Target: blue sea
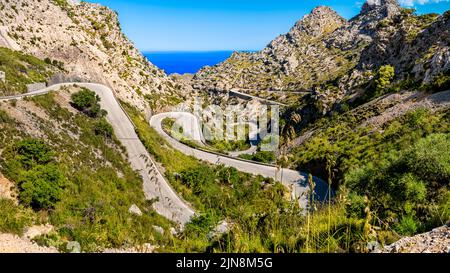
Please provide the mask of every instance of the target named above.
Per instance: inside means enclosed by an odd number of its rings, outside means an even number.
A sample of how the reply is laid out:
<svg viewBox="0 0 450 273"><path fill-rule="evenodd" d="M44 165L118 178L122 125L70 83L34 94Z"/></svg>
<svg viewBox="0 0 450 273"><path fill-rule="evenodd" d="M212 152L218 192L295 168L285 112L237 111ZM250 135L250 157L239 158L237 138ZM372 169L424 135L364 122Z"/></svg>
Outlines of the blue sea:
<svg viewBox="0 0 450 273"><path fill-rule="evenodd" d="M222 62L229 58L233 52L231 51L208 51L206 52L145 52L143 53L147 58L150 62L162 69L168 74L178 73L179 74L191 73L195 73L199 71L202 67L207 66L212 66Z"/></svg>

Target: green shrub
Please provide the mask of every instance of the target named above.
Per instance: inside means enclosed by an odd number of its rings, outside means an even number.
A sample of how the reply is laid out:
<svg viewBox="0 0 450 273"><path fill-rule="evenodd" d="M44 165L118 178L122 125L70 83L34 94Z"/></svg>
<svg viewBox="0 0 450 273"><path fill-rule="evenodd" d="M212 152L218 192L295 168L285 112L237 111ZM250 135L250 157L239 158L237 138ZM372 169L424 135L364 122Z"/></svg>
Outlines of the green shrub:
<svg viewBox="0 0 450 273"><path fill-rule="evenodd" d="M409 150L406 156L407 166L424 180L439 181L444 184L450 181L450 134L434 134L418 141L411 150Z"/></svg>
<svg viewBox="0 0 450 273"><path fill-rule="evenodd" d="M416 234L418 229L417 224L413 217L409 216L404 216L400 221L395 227L395 229L399 234L407 236L412 236Z"/></svg>
<svg viewBox="0 0 450 273"><path fill-rule="evenodd" d="M379 68L375 81L375 91L378 96L384 94L384 93L391 83L391 82L394 78L395 74L395 70L393 66L389 65L386 65Z"/></svg>
<svg viewBox="0 0 450 273"><path fill-rule="evenodd" d="M101 109L100 104L99 105L100 100L99 96L92 91L82 87L82 90L76 93L72 94L71 99L72 106L78 110L81 111L90 117L95 118L102 117L106 115L105 111Z"/></svg>
<svg viewBox="0 0 450 273"><path fill-rule="evenodd" d="M218 222L218 218L214 217L210 214L203 214L194 217L191 220L186 226L185 229L184 236L206 236L211 230Z"/></svg>
<svg viewBox="0 0 450 273"><path fill-rule="evenodd" d="M55 232L50 232L52 233L40 235L32 239L34 242L40 246L49 247L53 247L57 249L61 252L65 252L67 251L66 247L67 243L63 240L59 234Z"/></svg>
<svg viewBox="0 0 450 273"><path fill-rule="evenodd" d="M275 155L273 152L265 151L258 151L254 156L254 160L259 162L268 163L273 163L276 159Z"/></svg>
<svg viewBox="0 0 450 273"><path fill-rule="evenodd" d="M424 201L427 195L427 191L426 184L418 179L415 175L410 173L405 173L407 174L402 175L398 180L399 185L401 185L401 191L398 196L407 202L415 202L415 203Z"/></svg>
<svg viewBox="0 0 450 273"><path fill-rule="evenodd" d="M6 112L2 110L0 110L0 123L8 123L12 121L12 120Z"/></svg>
<svg viewBox="0 0 450 273"><path fill-rule="evenodd" d="M94 131L96 135L103 136L107 138L112 138L114 134L113 127L103 118L97 122L96 123L94 126L95 126Z"/></svg>
<svg viewBox="0 0 450 273"><path fill-rule="evenodd" d="M6 84L4 85L0 84L0 95L10 95L19 93L23 93L27 91L27 85L37 82L46 82L58 69L47 63L33 56L24 54L19 51L14 51L0 46L0 71L4 71L6 75ZM2 94L3 89L6 89L6 94Z"/></svg>
<svg viewBox="0 0 450 273"><path fill-rule="evenodd" d="M276 161L276 157L274 153L273 152L265 151L259 151L252 155L246 154L238 156L240 157L240 158L253 161L270 164Z"/></svg>
<svg viewBox="0 0 450 273"><path fill-rule="evenodd" d="M194 194L198 194L202 192L205 188L203 188L215 182L215 178L214 174L208 166L206 166L202 165L202 166L184 171L181 174L182 178L182 182L190 188L192 188Z"/></svg>
<svg viewBox="0 0 450 273"><path fill-rule="evenodd" d="M365 217L365 211L366 206L364 197L356 194L350 194L349 196L349 200L346 208L346 212L348 216L348 217L352 217L357 219L361 219Z"/></svg>
<svg viewBox="0 0 450 273"><path fill-rule="evenodd" d="M51 148L46 143L41 140L37 139L27 139L21 141L17 143L15 148L18 154L18 158L22 165L26 168L30 168L36 165L41 164L46 164L52 161L54 154Z"/></svg>
<svg viewBox="0 0 450 273"><path fill-rule="evenodd" d="M44 166L41 165L37 166L30 170L22 173L18 182L20 191L19 198L21 202L37 210L54 208L57 202L61 200L64 188L66 184L66 180L64 175L56 165L49 164Z"/></svg>
<svg viewBox="0 0 450 273"><path fill-rule="evenodd" d="M53 3L58 6L62 8L63 9L67 8L70 5L67 2L67 0L52 0Z"/></svg>
<svg viewBox="0 0 450 273"><path fill-rule="evenodd" d="M424 85L423 88L429 92L435 93L438 92L450 90L450 70L448 70L444 73L441 73L434 77L432 81L429 83Z"/></svg>

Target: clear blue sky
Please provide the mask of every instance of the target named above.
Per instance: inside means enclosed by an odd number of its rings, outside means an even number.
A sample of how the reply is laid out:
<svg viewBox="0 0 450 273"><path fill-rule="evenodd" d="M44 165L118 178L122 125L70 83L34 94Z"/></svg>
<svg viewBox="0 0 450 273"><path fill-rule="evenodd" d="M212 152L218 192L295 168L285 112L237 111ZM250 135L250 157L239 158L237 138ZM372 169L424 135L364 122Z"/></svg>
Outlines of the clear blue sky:
<svg viewBox="0 0 450 273"><path fill-rule="evenodd" d="M263 48L273 39L279 35L285 33L303 16L319 5L326 5L331 7L347 19L352 17L358 13L364 0L188 0L89 0L88 1L105 5L118 12L122 27L125 33L136 45L141 51L199 51L222 50L258 50ZM450 9L450 0L399 0L406 5L413 5L419 13L435 12L440 13Z"/></svg>

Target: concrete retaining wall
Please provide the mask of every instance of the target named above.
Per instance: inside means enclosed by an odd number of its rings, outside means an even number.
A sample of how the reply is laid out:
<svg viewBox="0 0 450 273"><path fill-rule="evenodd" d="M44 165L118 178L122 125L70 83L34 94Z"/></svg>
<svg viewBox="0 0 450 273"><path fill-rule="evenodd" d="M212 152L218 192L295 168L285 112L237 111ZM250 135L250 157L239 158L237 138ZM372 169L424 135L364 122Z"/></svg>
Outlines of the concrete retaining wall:
<svg viewBox="0 0 450 273"><path fill-rule="evenodd" d="M35 83L27 85L27 88L28 92L32 92L37 91L43 89L47 87L47 85L44 81L44 83Z"/></svg>

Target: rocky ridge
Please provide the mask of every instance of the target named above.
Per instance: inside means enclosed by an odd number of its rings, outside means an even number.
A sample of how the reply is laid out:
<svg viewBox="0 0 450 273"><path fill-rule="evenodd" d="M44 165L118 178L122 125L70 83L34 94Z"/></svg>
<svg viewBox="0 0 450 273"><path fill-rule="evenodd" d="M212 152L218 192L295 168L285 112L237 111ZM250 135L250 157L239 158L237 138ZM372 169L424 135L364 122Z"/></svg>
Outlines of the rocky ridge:
<svg viewBox="0 0 450 273"><path fill-rule="evenodd" d="M394 66L398 80L411 78L419 82L429 82L436 76L450 70L449 51L450 37L449 33L450 25L448 12L441 16L434 14L416 16L411 10L400 7L396 0L370 0L364 4L359 15L347 21L327 6L316 8L297 23L290 32L275 39L262 51L255 53L235 53L226 61L213 67L207 67L198 72L193 79L193 86L198 89L228 90L232 88L259 90L284 90L293 91L310 90L325 107L328 111L333 104L358 93L358 87L373 78L375 72L380 66L389 64Z"/></svg>
<svg viewBox="0 0 450 273"><path fill-rule="evenodd" d="M345 24L345 19L340 16L328 7L318 7L300 21L285 35L281 35L273 41L261 52L253 53L235 53L223 63L214 67L206 67L197 73L194 78L194 86L199 89L204 88L209 89L213 88L221 90L235 87L253 89L273 89L278 90L300 88L316 80L327 67L335 70L339 69L337 56L325 48L321 41L323 37ZM301 86L297 84L296 75L305 73L307 71L311 71L308 78L303 80Z"/></svg>
<svg viewBox="0 0 450 273"><path fill-rule="evenodd" d="M119 25L118 16L114 11L99 5L76 1L54 0L19 0L15 1L1 1L0 6L0 46L24 52L58 65L62 69L63 73L54 77L51 82L72 81L98 82L112 87L119 98L143 110L148 106L148 101L157 110L165 105L174 103L175 98L180 98L182 88L162 71L148 61L123 34Z"/></svg>

